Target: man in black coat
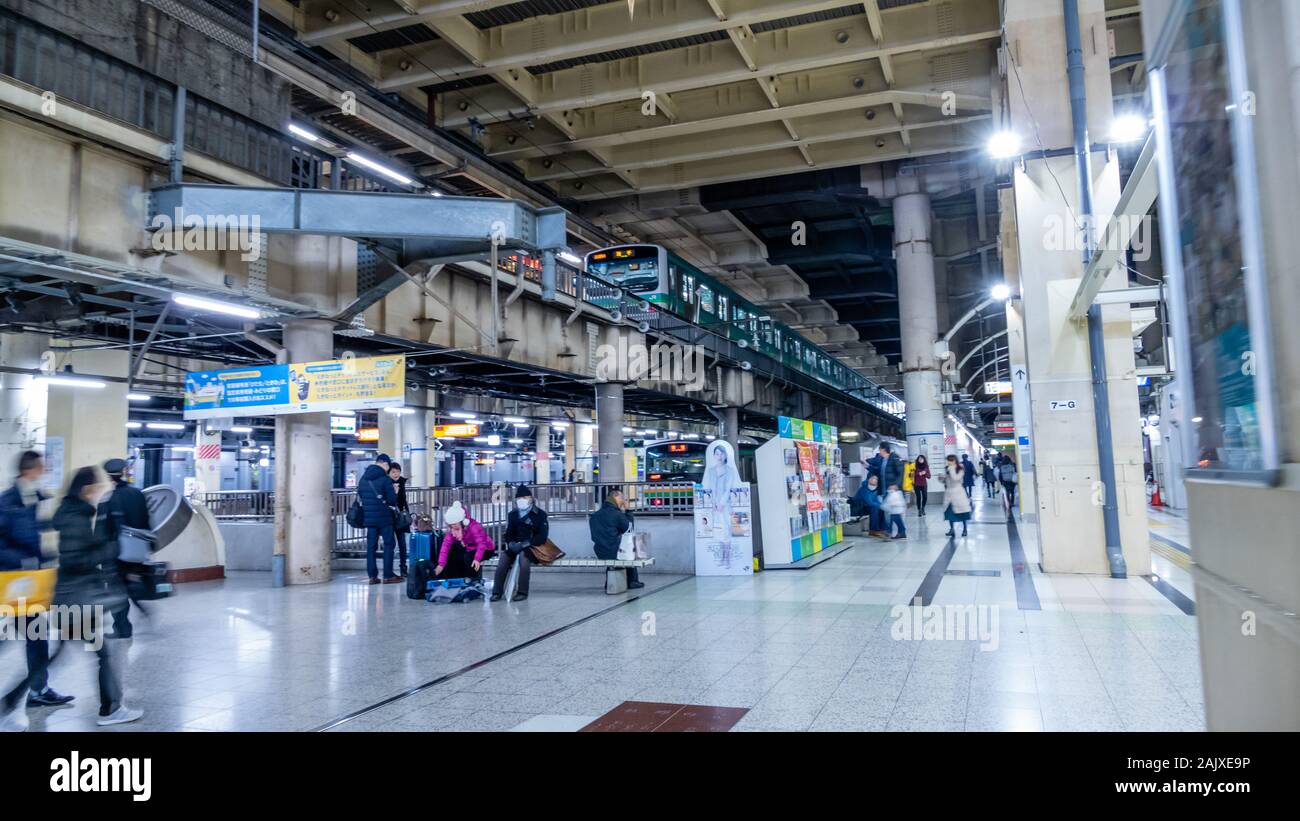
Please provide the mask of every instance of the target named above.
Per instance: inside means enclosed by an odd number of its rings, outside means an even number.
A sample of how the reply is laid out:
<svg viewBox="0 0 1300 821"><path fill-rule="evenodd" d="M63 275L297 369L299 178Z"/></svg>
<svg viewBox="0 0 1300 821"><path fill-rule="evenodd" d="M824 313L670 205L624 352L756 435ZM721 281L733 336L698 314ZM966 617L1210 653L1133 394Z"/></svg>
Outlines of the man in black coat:
<svg viewBox="0 0 1300 821"><path fill-rule="evenodd" d="M49 497L38 487L45 471L41 453L29 450L19 455L18 474L13 485L0 496L0 571L11 571L36 569L42 566L41 531L46 529L38 520L38 505ZM45 640L25 641L28 676L27 703L33 706L49 706L65 704L72 701L74 697L59 694L48 686L49 645ZM4 709L7 713L14 705L5 703ZM21 690L15 690L15 698L22 696Z"/></svg>
<svg viewBox="0 0 1300 821"><path fill-rule="evenodd" d="M383 583L388 584L401 582L401 577L393 574L393 562L396 543L393 518L393 511L398 501L393 482L387 474L392 460L385 454L380 454L372 464L366 468L357 484L357 495L363 511L363 520L367 537L367 570L370 584L379 584L376 554L381 538L384 546Z"/></svg>
<svg viewBox="0 0 1300 821"><path fill-rule="evenodd" d="M127 464L124 459L109 459L102 467L112 483L111 494L99 505L97 517L105 522L110 538L117 539L123 526L146 531L151 529L149 510L144 493L125 479ZM133 628L129 619L130 598L120 608L112 612L115 638L130 639L133 634ZM143 573L143 565L127 561L123 561L119 558L116 564L124 583L128 575ZM142 605L137 601L135 606L148 615Z"/></svg>
<svg viewBox="0 0 1300 821"><path fill-rule="evenodd" d="M610 493L600 508L592 514L589 520L590 533L593 543L593 550L598 558L608 560L616 559L622 535L632 529L634 523L631 514L625 511L626 503L622 493L616 490ZM639 575L636 568L627 568L628 589L642 588L645 584L639 581Z"/></svg>
<svg viewBox="0 0 1300 821"><path fill-rule="evenodd" d="M880 488L882 494L886 493L895 488L901 489L905 470L902 460L896 454L892 453L891 445L882 442L878 449L879 461L880 466L879 470Z"/></svg>
<svg viewBox="0 0 1300 821"><path fill-rule="evenodd" d="M507 549L499 555L490 601L498 601L503 597L505 583L516 560L521 564L516 592L511 601L527 600L530 585L531 563L529 548L544 545L548 538L549 530L547 512L536 505L531 489L526 484L519 484L515 494L515 508L508 513L507 526L503 539Z"/></svg>

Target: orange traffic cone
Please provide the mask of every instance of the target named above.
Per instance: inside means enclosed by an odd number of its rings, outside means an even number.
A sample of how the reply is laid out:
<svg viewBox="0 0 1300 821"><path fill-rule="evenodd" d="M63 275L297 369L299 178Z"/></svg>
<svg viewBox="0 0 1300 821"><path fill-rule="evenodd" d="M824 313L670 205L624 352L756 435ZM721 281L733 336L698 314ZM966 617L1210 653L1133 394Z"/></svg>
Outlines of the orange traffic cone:
<svg viewBox="0 0 1300 821"><path fill-rule="evenodd" d="M1158 484L1155 484L1150 501L1151 506L1156 507L1160 507L1164 506L1161 498Z"/></svg>

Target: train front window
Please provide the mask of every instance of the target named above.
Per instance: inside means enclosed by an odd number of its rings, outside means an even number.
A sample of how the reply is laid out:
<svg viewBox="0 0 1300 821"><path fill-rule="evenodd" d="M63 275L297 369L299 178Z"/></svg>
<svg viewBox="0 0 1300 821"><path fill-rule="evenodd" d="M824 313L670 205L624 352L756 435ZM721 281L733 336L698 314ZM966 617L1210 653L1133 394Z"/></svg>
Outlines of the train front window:
<svg viewBox="0 0 1300 821"><path fill-rule="evenodd" d="M601 279L617 283L633 292L653 292L659 290L659 248L652 246L630 246L605 249L587 255L587 271Z"/></svg>
<svg viewBox="0 0 1300 821"><path fill-rule="evenodd" d="M649 481L689 478L697 478L703 475L705 450L707 446L699 443L672 443L646 447L645 464L646 476ZM656 475L660 479L652 479Z"/></svg>

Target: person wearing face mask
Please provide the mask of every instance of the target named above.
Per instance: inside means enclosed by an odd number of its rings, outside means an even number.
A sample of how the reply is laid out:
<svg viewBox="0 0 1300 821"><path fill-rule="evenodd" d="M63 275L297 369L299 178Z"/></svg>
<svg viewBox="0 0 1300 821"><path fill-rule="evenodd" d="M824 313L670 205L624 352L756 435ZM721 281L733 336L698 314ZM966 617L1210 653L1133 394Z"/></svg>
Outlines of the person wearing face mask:
<svg viewBox="0 0 1300 821"><path fill-rule="evenodd" d="M520 567L517 589L511 601L520 601L528 598L531 570L530 548L543 546L548 538L549 530L547 512L535 504L531 489L524 483L517 487L515 497L515 509L509 511L506 530L503 538L506 549L499 559L494 577L493 588L489 601L496 602L502 598L506 581L517 559Z"/></svg>

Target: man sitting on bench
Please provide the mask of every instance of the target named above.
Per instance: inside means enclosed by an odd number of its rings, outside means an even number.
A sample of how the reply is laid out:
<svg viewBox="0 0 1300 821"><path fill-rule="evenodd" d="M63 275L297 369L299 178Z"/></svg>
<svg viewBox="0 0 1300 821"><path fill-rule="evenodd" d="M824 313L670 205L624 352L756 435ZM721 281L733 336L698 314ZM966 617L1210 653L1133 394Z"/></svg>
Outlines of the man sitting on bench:
<svg viewBox="0 0 1300 821"><path fill-rule="evenodd" d="M547 513L535 504L531 490L526 484L521 484L516 488L515 509L509 512L506 530L503 539L506 548L499 558L494 577L493 588L489 601L496 602L502 598L506 581L514 564L517 559L520 567L516 593L512 596L511 601L521 601L528 598L531 566L530 548L544 545L549 537Z"/></svg>
<svg viewBox="0 0 1300 821"><path fill-rule="evenodd" d="M602 560L616 560L622 535L633 528L633 518L626 510L626 504L622 491L614 490L607 497L601 507L590 516L589 525L595 555ZM632 589L644 588L644 583L640 582L637 569L630 566L627 570L627 588Z"/></svg>

